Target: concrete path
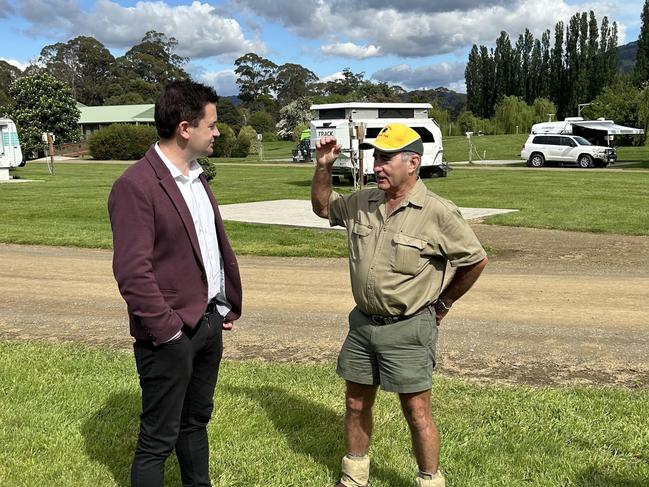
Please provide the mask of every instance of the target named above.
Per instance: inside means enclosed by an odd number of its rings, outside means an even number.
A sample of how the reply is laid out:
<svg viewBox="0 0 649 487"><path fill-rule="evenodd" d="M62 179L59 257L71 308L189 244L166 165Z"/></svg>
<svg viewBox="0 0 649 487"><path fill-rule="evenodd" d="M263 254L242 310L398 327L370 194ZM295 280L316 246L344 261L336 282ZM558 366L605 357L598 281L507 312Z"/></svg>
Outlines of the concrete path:
<svg viewBox="0 0 649 487"><path fill-rule="evenodd" d="M282 225L331 229L327 220L319 218L312 212L310 200L277 200L226 205L221 205L220 209L223 219L251 223L273 224ZM515 209L471 208L459 208L465 219L470 220L481 219L489 216L519 211Z"/></svg>

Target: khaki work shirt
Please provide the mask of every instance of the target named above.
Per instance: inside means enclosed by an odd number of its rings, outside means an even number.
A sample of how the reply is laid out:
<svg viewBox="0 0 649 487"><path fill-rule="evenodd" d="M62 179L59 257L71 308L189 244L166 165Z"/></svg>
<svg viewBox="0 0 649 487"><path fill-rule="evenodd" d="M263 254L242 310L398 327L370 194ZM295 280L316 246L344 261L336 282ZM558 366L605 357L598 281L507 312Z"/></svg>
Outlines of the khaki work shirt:
<svg viewBox="0 0 649 487"><path fill-rule="evenodd" d="M429 191L419 179L416 184L391 215L387 216L387 204L385 191L378 189L368 189L343 196L333 191L329 203L329 220L331 225L346 227L348 235L351 284L355 302L363 313L386 316L401 315L410 315L436 300L441 292L448 263L454 267L470 265L480 261L487 255L474 233L455 205Z"/></svg>

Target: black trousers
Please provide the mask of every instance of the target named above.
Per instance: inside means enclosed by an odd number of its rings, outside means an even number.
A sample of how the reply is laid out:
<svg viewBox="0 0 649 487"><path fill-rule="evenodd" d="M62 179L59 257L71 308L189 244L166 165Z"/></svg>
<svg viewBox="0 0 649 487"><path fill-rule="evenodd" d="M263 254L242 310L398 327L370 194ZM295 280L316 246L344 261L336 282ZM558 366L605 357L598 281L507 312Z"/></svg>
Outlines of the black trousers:
<svg viewBox="0 0 649 487"><path fill-rule="evenodd" d="M222 337L223 318L215 311L203 318L194 330L184 330L181 338L154 348L151 342L138 340L133 345L142 394L142 412L140 416L140 429L131 471L131 483L133 487L164 487L164 465L167 458L175 448L180 468L183 487L211 486L209 475L209 449L207 433L207 425L213 409L213 400L223 348Z"/></svg>

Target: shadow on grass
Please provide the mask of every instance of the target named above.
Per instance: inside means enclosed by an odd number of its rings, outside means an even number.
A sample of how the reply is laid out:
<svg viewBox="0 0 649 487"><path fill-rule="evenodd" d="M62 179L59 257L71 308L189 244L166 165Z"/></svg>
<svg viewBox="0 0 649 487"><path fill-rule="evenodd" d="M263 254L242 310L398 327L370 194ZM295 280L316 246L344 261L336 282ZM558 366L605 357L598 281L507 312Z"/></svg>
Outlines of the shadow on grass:
<svg viewBox="0 0 649 487"><path fill-rule="evenodd" d="M102 408L99 409L83 423L81 430L84 441L86 454L91 459L107 467L110 471L118 486L123 487L130 487L130 467L139 429L140 395L129 391L122 391L111 395Z"/></svg>
<svg viewBox="0 0 649 487"><path fill-rule="evenodd" d="M260 404L274 425L277 431L287 438L289 446L296 453L306 455L326 468L334 478L339 478L341 459L345 452L343 432L343 415L318 403L290 393L283 389L277 387L253 388L228 386L226 392L238 395L244 395ZM381 481L386 485L393 487L408 486L412 485L412 479L407 479L392 469L383 467L379 458L372 462L370 477Z"/></svg>
<svg viewBox="0 0 649 487"><path fill-rule="evenodd" d="M584 470L576 477L574 484L578 487L646 487L649 481L645 478L629 478L613 472L607 471L601 471L599 468L591 467Z"/></svg>

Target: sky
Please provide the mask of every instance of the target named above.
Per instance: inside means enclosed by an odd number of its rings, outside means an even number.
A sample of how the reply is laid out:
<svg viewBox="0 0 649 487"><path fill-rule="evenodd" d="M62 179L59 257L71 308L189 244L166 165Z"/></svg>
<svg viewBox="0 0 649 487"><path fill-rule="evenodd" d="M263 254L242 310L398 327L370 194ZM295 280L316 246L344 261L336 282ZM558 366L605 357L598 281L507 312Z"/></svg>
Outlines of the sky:
<svg viewBox="0 0 649 487"><path fill-rule="evenodd" d="M147 31L154 29L178 40L177 53L192 59L185 67L195 80L214 86L221 97L238 93L233 61L247 52L253 52L277 64L294 63L311 70L322 80L336 79L345 67L356 73L364 73L366 79L400 85L407 90L444 87L465 93L464 71L468 54L473 44L493 47L501 31L506 31L513 43L527 27L537 39L547 28L553 32L557 21L567 22L574 13L593 10L599 25L604 16L618 23L620 45L637 40L641 22L642 0L596 0L588 2L569 0L405 0L395 2L384 0L200 0L190 1L168 0L149 1L105 0L0 0L0 58L23 69L37 59L43 46L70 40L79 35L91 36L99 40L117 57L139 42Z"/></svg>

